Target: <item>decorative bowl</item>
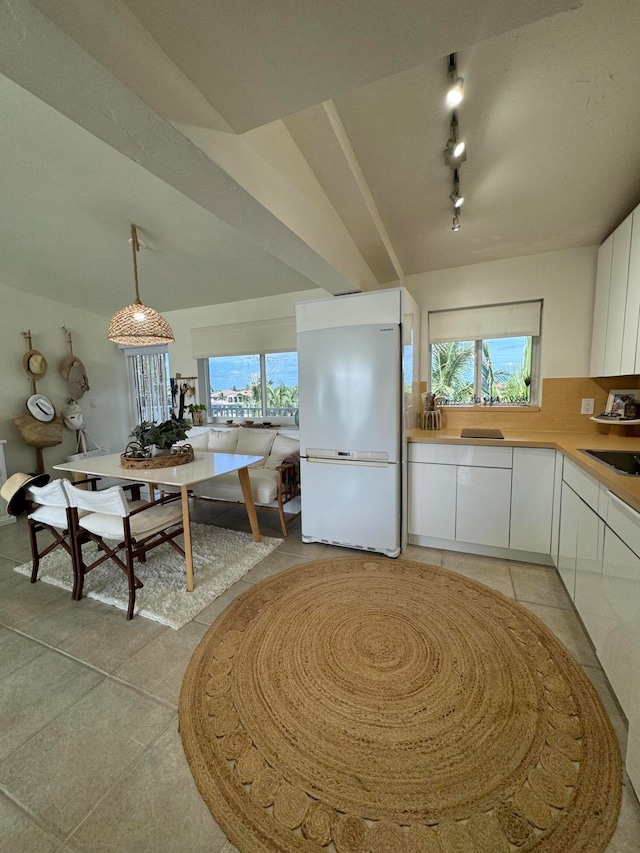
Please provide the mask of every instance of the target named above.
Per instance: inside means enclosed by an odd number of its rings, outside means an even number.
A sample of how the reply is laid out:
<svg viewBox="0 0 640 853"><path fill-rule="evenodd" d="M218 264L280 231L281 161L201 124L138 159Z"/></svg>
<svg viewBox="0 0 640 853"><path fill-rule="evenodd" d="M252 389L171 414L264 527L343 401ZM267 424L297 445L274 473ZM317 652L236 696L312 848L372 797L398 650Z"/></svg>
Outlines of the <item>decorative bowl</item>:
<svg viewBox="0 0 640 853"><path fill-rule="evenodd" d="M253 425L254 421L252 420L245 420L245 425Z"/></svg>

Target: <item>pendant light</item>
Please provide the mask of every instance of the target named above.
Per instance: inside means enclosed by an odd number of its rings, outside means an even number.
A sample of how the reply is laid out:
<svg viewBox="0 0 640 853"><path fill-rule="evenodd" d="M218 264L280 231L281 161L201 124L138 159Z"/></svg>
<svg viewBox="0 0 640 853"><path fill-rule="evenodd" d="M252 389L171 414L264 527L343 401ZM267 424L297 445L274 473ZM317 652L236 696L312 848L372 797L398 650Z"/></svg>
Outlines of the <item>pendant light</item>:
<svg viewBox="0 0 640 853"><path fill-rule="evenodd" d="M141 247L138 241L136 226L131 224L131 241L133 253L133 263L135 287L135 302L117 311L111 319L108 332L108 339L112 342L129 346L147 346L171 343L175 340L172 330L168 323L158 312L142 303L139 296L139 289L137 267L137 253Z"/></svg>

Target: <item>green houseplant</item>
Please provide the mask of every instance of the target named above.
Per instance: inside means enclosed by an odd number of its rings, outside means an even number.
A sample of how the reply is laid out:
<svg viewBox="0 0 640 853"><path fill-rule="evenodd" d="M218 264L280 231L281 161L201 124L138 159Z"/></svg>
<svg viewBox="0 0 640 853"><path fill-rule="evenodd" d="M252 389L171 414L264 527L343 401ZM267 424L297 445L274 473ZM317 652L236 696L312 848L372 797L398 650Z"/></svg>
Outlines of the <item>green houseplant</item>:
<svg viewBox="0 0 640 853"><path fill-rule="evenodd" d="M154 446L159 450L167 451L177 442L187 438L187 431L190 425L183 419L170 419L160 423L144 421L135 427L131 434L143 449Z"/></svg>
<svg viewBox="0 0 640 853"><path fill-rule="evenodd" d="M190 404L186 407L191 415L193 424L199 426L204 423L204 413L206 410L206 406L203 404Z"/></svg>

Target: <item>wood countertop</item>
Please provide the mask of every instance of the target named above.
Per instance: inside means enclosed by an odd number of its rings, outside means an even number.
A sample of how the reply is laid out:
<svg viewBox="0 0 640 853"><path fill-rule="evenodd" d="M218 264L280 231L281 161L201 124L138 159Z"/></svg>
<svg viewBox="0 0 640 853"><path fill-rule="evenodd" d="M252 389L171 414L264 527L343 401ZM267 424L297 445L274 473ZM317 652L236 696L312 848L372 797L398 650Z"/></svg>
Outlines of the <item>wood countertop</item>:
<svg viewBox="0 0 640 853"><path fill-rule="evenodd" d="M579 451L586 449L636 451L640 454L640 438L607 434L571 432L501 429L505 439L484 439L460 437L460 429L447 429L427 431L415 428L407 431L407 440L411 443L431 443L525 447L540 447L551 448L559 451L635 510L640 512L640 477L618 474L615 470Z"/></svg>

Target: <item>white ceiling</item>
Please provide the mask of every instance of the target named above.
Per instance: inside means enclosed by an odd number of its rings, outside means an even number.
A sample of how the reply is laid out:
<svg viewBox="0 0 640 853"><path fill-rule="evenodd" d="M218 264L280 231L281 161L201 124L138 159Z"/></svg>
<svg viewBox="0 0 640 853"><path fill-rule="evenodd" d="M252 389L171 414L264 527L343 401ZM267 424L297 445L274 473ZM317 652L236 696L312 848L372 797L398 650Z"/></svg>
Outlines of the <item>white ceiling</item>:
<svg viewBox="0 0 640 853"><path fill-rule="evenodd" d="M330 5L300 0L147 4L141 0L15 0L0 11L0 193L0 283L109 315L133 296L128 227L134 221L150 247L139 256L141 297L161 311L324 287L333 293L375 288L422 271L597 243L640 201L640 4L635 0L501 0L494 2L435 0L352 0ZM443 105L447 52L456 49L466 95L458 115L470 152L460 174L465 201L460 232L451 233L450 173L441 156L448 134L448 114Z"/></svg>

